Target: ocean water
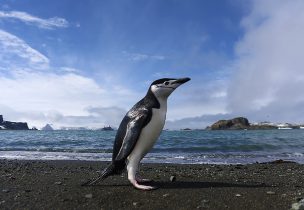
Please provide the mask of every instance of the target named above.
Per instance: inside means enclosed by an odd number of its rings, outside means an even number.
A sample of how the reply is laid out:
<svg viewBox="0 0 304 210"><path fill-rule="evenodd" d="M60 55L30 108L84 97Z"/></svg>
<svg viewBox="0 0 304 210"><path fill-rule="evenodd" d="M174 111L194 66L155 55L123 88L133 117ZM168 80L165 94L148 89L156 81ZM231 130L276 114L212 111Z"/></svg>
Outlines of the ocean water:
<svg viewBox="0 0 304 210"><path fill-rule="evenodd" d="M279 159L294 161L304 164L304 129L296 130L262 130L252 131L248 130L236 131L207 131L203 130L183 131L163 131L157 143L152 150L143 160L143 162L158 163L199 164L203 163L214 164L241 164L272 161ZM0 133L0 159L16 159L39 160L82 160L107 161L111 160L112 148L116 131L8 131L2 130Z"/></svg>

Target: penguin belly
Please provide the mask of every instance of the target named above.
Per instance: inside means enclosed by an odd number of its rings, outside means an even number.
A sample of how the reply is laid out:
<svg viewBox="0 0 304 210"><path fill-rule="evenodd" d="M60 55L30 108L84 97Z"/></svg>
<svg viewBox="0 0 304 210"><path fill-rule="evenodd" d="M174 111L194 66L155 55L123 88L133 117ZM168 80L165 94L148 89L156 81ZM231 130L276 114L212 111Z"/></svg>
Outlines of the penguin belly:
<svg viewBox="0 0 304 210"><path fill-rule="evenodd" d="M129 156L128 159L129 161L134 160L140 161L146 154L150 151L157 140L164 126L166 117L166 110L164 109L152 109L152 117L150 121L142 130L138 140L133 150Z"/></svg>

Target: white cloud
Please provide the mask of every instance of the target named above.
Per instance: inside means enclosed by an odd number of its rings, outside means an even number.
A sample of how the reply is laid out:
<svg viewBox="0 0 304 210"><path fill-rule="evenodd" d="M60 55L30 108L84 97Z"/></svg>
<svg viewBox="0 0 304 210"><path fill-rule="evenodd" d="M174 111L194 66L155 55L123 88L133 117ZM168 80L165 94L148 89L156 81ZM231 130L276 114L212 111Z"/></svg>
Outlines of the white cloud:
<svg viewBox="0 0 304 210"><path fill-rule="evenodd" d="M207 79L200 78L200 79L194 78L187 83L181 86L169 97L168 102L168 114L167 119L172 121L173 120L178 120L184 118L195 117L203 115L222 114L227 113L226 107L227 93L227 80L219 79L210 81Z"/></svg>
<svg viewBox="0 0 304 210"><path fill-rule="evenodd" d="M0 103L19 111L34 110L44 111L53 110L57 110L66 114L76 114L85 107L91 105L95 105L101 103L100 95L105 92L91 79L74 74L57 75L52 73L20 73L12 78L0 77L1 101Z"/></svg>
<svg viewBox="0 0 304 210"><path fill-rule="evenodd" d="M128 110L119 107L113 106L109 107L91 107L87 108L87 111L91 114L89 115L94 116L96 117L106 125L110 125L118 127L123 118L127 111Z"/></svg>
<svg viewBox="0 0 304 210"><path fill-rule="evenodd" d="M43 19L29 14L25 12L17 11L12 11L8 12L4 11L0 11L0 18L5 19L16 19L25 23L35 25L39 27L40 28L48 29L61 28L65 28L69 26L69 25L68 21L63 18L55 17L47 19Z"/></svg>
<svg viewBox="0 0 304 210"><path fill-rule="evenodd" d="M72 73L60 75L52 73L23 72L11 78L0 77L1 102L0 103L1 113L9 120L17 120L26 121L33 125L40 127L46 123L52 123L56 126L80 126L101 127L109 124L113 126L118 126L123 116L130 107L126 107L127 102L135 96L126 92L117 92L113 89L103 89L92 79ZM119 107L115 106L119 103Z"/></svg>
<svg viewBox="0 0 304 210"><path fill-rule="evenodd" d="M45 56L36 50L31 47L23 40L12 34L0 29L0 55L1 61L0 65L3 67L14 66L18 65L20 67L26 67L30 66L35 68L42 69L47 68L49 65L49 59Z"/></svg>
<svg viewBox="0 0 304 210"><path fill-rule="evenodd" d="M304 96L302 92L304 88L304 70L303 72L304 61L303 57L304 51L304 44L303 40L304 34L304 2L300 0L288 1L268 1L254 1L252 12L242 22L245 32L244 37L236 44L236 52L238 59L234 64L236 71L230 87L228 95L229 103L229 109L234 113L245 113L253 117L260 116L260 120L265 120L266 116L271 119L286 121L304 121L302 116L295 113L302 113L304 108L299 105L304 103Z"/></svg>

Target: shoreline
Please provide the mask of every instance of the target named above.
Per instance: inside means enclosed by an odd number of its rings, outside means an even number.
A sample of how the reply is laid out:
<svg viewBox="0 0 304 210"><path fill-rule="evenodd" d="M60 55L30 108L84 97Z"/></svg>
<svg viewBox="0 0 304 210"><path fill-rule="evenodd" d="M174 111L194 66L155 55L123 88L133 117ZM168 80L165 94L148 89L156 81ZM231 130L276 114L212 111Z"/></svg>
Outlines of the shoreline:
<svg viewBox="0 0 304 210"><path fill-rule="evenodd" d="M238 152L216 153L209 152L201 153L190 152L192 153L167 153L149 152L142 161L142 163L163 164L179 164L183 165L192 164L190 165L203 164L230 165L247 164L270 162L281 159L286 161L290 161L295 162L300 164L304 164L304 157L302 153L295 152L292 154L282 154L260 153L252 154L254 153ZM100 161L102 162L111 160L112 152L107 153L103 152L96 152L92 153L84 152L41 151L0 151L0 160L22 160L45 161L67 161L71 160L76 161Z"/></svg>
<svg viewBox="0 0 304 210"><path fill-rule="evenodd" d="M0 160L0 209L248 209L290 209L292 204L304 196L304 181L302 177L304 170L304 165L284 162L240 165L224 165L204 164L200 165L174 164L156 164L144 163L141 167L141 176L155 180L152 185L160 186L158 190L151 191L140 191L133 188L127 179L125 174L110 177L97 185L82 187L82 183L97 176L97 172L106 166L108 162L61 160L54 161L10 160ZM173 176L177 179L172 182L169 178Z"/></svg>

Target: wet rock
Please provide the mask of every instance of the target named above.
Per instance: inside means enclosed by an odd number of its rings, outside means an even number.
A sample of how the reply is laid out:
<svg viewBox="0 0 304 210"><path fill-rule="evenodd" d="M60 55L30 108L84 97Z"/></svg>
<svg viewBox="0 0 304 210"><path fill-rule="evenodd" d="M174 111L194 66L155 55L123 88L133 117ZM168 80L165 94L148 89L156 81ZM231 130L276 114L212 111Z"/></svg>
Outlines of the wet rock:
<svg viewBox="0 0 304 210"><path fill-rule="evenodd" d="M85 197L86 198L91 199L93 196L91 193L90 194L86 194Z"/></svg>
<svg viewBox="0 0 304 210"><path fill-rule="evenodd" d="M236 168L234 169L242 169L242 165L238 165L234 167Z"/></svg>
<svg viewBox="0 0 304 210"><path fill-rule="evenodd" d="M271 164L278 164L291 163L297 163L293 161L288 161L280 159L277 159L279 160L275 160L268 163Z"/></svg>
<svg viewBox="0 0 304 210"><path fill-rule="evenodd" d="M203 200L202 201L203 204L207 204L211 202L210 201L205 199Z"/></svg>
<svg viewBox="0 0 304 210"><path fill-rule="evenodd" d="M7 193L9 193L11 191L7 189L3 189L2 192Z"/></svg>
<svg viewBox="0 0 304 210"><path fill-rule="evenodd" d="M163 197L168 197L169 196L168 192L167 194L164 194Z"/></svg>

